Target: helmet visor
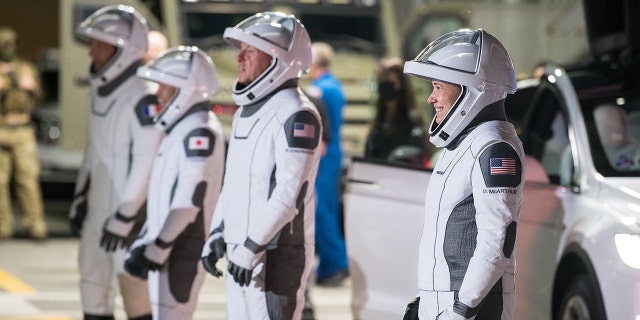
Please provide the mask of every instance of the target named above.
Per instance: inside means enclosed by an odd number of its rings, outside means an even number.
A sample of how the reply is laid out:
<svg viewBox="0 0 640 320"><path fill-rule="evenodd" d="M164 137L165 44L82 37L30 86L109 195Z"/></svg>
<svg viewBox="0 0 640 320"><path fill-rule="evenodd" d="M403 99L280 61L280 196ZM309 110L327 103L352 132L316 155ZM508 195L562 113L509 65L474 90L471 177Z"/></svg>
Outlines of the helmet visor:
<svg viewBox="0 0 640 320"><path fill-rule="evenodd" d="M247 33L264 40L284 50L289 50L293 41L294 29L295 25L290 16L279 12L266 12L257 14L246 19L235 27Z"/></svg>
<svg viewBox="0 0 640 320"><path fill-rule="evenodd" d="M476 30L461 30L444 35L431 43L421 52L417 56L413 61L428 64L436 65L450 69L474 74L478 71L482 41L482 35L480 31Z"/></svg>
<svg viewBox="0 0 640 320"><path fill-rule="evenodd" d="M183 80L187 80L190 73L193 51L181 50L172 50L148 63L148 69L155 70L160 74L159 79L154 79L159 82L163 82L161 78L177 78Z"/></svg>
<svg viewBox="0 0 640 320"><path fill-rule="evenodd" d="M83 21L79 27L79 29L83 31L80 36L97 39L111 44L117 46L121 47L125 45L125 41L130 38L133 23L135 18L134 13L125 6L119 6L114 8L96 12Z"/></svg>

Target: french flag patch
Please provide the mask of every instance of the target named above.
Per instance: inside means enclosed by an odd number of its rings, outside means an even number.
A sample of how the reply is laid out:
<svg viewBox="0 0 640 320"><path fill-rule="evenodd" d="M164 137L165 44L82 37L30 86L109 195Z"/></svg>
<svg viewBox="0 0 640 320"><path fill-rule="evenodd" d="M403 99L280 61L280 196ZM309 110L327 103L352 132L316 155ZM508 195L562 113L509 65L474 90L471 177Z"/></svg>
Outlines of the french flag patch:
<svg viewBox="0 0 640 320"><path fill-rule="evenodd" d="M297 138L301 138L314 139L315 137L315 125L303 123L301 122L295 122L293 127L293 136Z"/></svg>
<svg viewBox="0 0 640 320"><path fill-rule="evenodd" d="M147 118L151 118L155 117L159 113L161 109L160 105L156 104L149 104L144 107L144 114Z"/></svg>
<svg viewBox="0 0 640 320"><path fill-rule="evenodd" d="M203 136L193 136L195 137L190 137L188 143L188 149L191 150L208 150L209 148L209 137Z"/></svg>

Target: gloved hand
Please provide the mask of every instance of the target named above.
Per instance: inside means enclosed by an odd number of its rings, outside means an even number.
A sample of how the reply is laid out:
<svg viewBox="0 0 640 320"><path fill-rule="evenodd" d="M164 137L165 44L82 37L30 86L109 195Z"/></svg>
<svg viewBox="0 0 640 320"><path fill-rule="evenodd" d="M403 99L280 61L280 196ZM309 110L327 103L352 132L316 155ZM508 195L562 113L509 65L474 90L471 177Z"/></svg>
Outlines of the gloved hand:
<svg viewBox="0 0 640 320"><path fill-rule="evenodd" d="M403 317L403 320L419 320L418 316L420 297L417 297L410 301L406 308L405 313Z"/></svg>
<svg viewBox="0 0 640 320"><path fill-rule="evenodd" d="M145 245L137 247L130 251L129 255L125 261L124 265L124 269L130 274L138 278L147 279L148 275L149 267L149 261L144 255Z"/></svg>
<svg viewBox="0 0 640 320"><path fill-rule="evenodd" d="M205 244L202 255L202 259L203 265L206 271L213 275L214 277L219 278L223 274L221 270L217 269L216 266L217 261L223 257L225 253L226 249L226 244L223 237L223 232L219 228L215 228L209 236Z"/></svg>
<svg viewBox="0 0 640 320"><path fill-rule="evenodd" d="M237 265L233 262L229 261L228 267L228 271L231 276L232 274L233 280L241 286L247 286L250 284L252 277L252 269L248 269L241 267Z"/></svg>
<svg viewBox="0 0 640 320"><path fill-rule="evenodd" d="M71 232L74 236L80 236L84 221L87 215L87 207L88 207L86 194L80 194L75 196L72 202L70 211L69 220L69 225Z"/></svg>
<svg viewBox="0 0 640 320"><path fill-rule="evenodd" d="M170 248L160 248L154 243L147 243L134 248L130 253L128 258L126 259L124 267L126 271L134 276L144 279L146 279L149 271L160 270L166 262L170 253Z"/></svg>
<svg viewBox="0 0 640 320"><path fill-rule="evenodd" d="M112 252L120 248L129 248L135 240L137 236L137 233L132 232L136 224L135 218L127 218L118 212L113 216L109 217L105 222L103 229L103 233L101 238L100 245L106 252Z"/></svg>
<svg viewBox="0 0 640 320"><path fill-rule="evenodd" d="M244 245L239 245L235 246L232 252L228 256L229 263L228 266L228 273L233 276L235 282L242 286L247 286L250 284L252 277L252 271L259 262L265 250L257 248L257 245L251 247L256 247L256 254L247 247L248 243L254 244L256 243L247 238Z"/></svg>

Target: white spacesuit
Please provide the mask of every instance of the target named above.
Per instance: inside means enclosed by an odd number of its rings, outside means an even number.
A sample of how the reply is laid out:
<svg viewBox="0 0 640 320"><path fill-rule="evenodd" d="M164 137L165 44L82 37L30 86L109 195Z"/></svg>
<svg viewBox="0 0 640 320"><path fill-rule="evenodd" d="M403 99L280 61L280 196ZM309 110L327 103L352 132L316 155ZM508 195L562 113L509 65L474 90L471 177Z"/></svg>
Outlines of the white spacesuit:
<svg viewBox="0 0 640 320"><path fill-rule="evenodd" d="M445 148L433 171L428 187L425 202L425 219L419 254L418 294L419 300L419 319L486 319L503 320L512 319L515 299L515 237L523 190L524 151L513 126L507 122L504 110L504 97L516 89L515 76L509 55L499 41L484 30L459 30L445 35L430 44L412 61L405 63L405 73L427 79L433 79L461 86L461 94L442 122L437 123L435 116L430 128L430 139L436 146Z"/></svg>
<svg viewBox="0 0 640 320"><path fill-rule="evenodd" d="M154 160L150 183L147 210L147 220L141 236L133 245L125 264L125 269L136 276L148 279L154 320L191 319L196 306L199 291L204 279L205 271L200 261L201 252L208 233L212 215L220 192L224 170L225 147L221 124L213 112L210 100L218 91L217 76L212 60L196 47L180 47L170 49L138 70L137 76L159 83L162 90L165 84L175 91L163 107L156 120L156 128L166 133ZM159 101L164 103L159 90Z"/></svg>
<svg viewBox="0 0 640 320"><path fill-rule="evenodd" d="M203 262L208 271L217 277L221 274L215 267L215 263L222 255L221 245L224 238L228 262L227 291L227 317L232 320L261 319L300 319L304 302L304 293L314 256L314 183L320 156L319 143L322 133L320 118L315 107L298 88L298 77L309 69L311 60L310 41L306 30L294 16L273 12L255 14L224 33L225 39L238 48L244 43L272 55L272 63L257 79L245 86L236 81L233 90L234 101L242 107L235 113L228 151L223 189L214 214L210 235L203 252Z"/></svg>
<svg viewBox="0 0 640 320"><path fill-rule="evenodd" d="M76 34L86 40L98 40L116 47L117 51L108 64L99 70L91 67L91 99L89 119L89 137L84 159L77 181L75 195L70 214L70 221L73 232L81 233L79 253L80 284L84 319L113 319L114 295L119 291L123 297L124 307L130 319L151 319L151 312L146 281L132 277L122 270L126 251L121 245L134 239L145 216L145 205L151 162L163 133L153 129L152 114L156 107L156 100L150 86L143 80L136 77L135 73L147 48L147 22L133 8L126 6L109 6L96 11L77 27ZM101 235L108 217L115 214L118 218L116 222L127 232L122 232L122 241L111 246L109 252L100 248ZM112 287L117 275L119 289Z"/></svg>

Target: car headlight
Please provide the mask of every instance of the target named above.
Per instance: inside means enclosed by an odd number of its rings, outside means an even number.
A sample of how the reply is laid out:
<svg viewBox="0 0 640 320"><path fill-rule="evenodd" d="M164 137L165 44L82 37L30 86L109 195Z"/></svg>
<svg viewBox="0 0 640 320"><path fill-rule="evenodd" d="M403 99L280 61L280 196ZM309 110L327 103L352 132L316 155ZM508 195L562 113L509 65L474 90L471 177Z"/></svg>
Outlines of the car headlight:
<svg viewBox="0 0 640 320"><path fill-rule="evenodd" d="M637 248L640 247L640 235L624 234L615 234L615 242L618 253L622 261L628 266L636 269L640 269L640 256Z"/></svg>

